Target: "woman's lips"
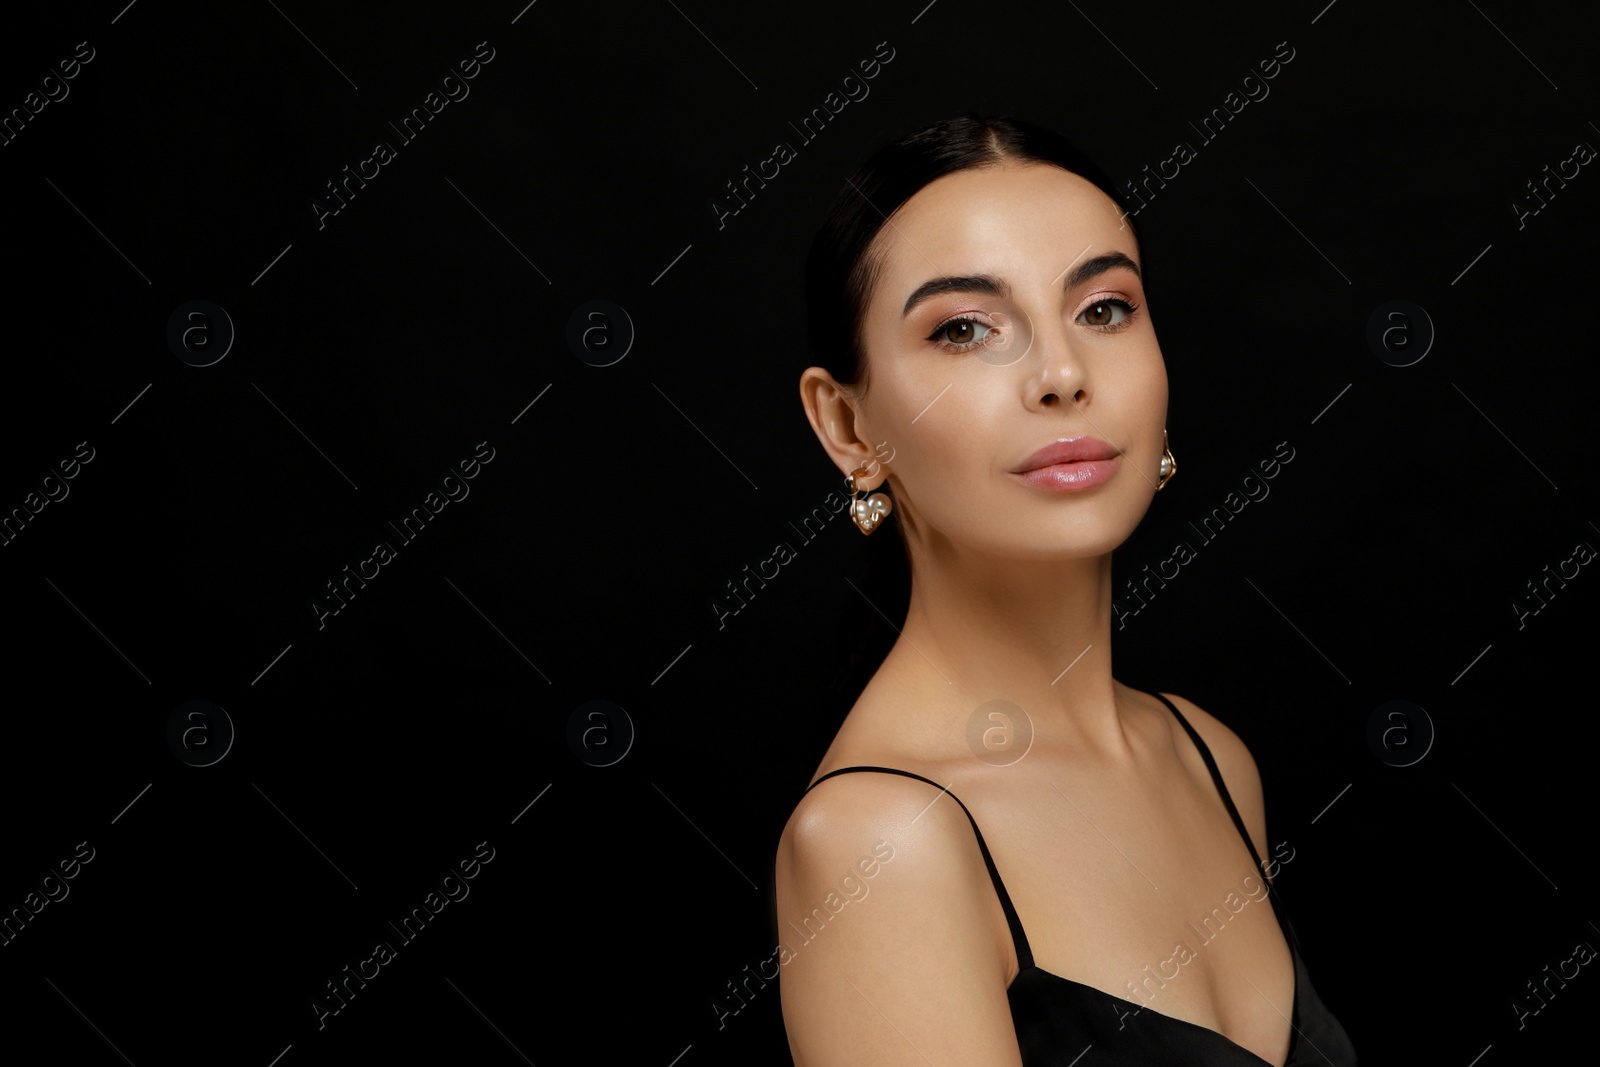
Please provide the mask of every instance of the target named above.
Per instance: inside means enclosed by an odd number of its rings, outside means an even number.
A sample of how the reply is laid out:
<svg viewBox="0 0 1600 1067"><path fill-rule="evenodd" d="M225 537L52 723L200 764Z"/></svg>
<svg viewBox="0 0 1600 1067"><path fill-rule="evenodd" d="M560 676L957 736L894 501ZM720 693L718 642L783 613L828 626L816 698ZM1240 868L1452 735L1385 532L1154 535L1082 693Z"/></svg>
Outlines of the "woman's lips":
<svg viewBox="0 0 1600 1067"><path fill-rule="evenodd" d="M1022 472L1012 472L1011 476L1030 486L1050 491L1078 491L1102 484L1111 478L1118 468L1121 455L1107 459L1057 463Z"/></svg>
<svg viewBox="0 0 1600 1067"><path fill-rule="evenodd" d="M1120 450L1106 442L1089 435L1080 435L1075 437L1053 441L1040 448L1010 471L1016 473L1051 465L1110 459L1120 454Z"/></svg>

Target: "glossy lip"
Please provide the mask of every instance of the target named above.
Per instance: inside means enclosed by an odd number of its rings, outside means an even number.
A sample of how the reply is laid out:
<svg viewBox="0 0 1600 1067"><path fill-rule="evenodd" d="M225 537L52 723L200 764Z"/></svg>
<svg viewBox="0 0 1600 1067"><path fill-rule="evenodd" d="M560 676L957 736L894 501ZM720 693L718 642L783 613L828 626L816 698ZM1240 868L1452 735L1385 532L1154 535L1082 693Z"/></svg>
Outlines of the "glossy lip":
<svg viewBox="0 0 1600 1067"><path fill-rule="evenodd" d="M1035 452L1009 473L1020 475L1058 465L1114 460L1120 455L1120 451L1102 440L1088 435L1082 435L1077 437L1053 442Z"/></svg>

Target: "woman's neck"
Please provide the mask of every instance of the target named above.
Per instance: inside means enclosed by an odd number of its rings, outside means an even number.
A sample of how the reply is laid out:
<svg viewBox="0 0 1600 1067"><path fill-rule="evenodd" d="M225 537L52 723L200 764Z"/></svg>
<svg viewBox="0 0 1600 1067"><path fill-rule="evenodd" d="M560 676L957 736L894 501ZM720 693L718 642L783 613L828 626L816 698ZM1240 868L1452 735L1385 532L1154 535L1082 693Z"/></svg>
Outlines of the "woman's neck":
<svg viewBox="0 0 1600 1067"><path fill-rule="evenodd" d="M1034 732L1115 755L1127 750L1112 672L1110 642L1112 609L1111 558L1107 556L1045 563L1025 560L941 561L914 573L906 622L880 673L891 686L901 727L932 741L951 738L954 726L964 730L966 718L992 700L1010 701L1024 711Z"/></svg>

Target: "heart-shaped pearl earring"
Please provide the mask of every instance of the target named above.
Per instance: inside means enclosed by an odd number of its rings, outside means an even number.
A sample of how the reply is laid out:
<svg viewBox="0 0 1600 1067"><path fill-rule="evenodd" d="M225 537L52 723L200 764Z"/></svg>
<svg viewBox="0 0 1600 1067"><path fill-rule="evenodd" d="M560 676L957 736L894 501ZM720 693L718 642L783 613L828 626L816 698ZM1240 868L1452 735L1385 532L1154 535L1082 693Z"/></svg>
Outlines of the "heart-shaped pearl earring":
<svg viewBox="0 0 1600 1067"><path fill-rule="evenodd" d="M851 511L853 520L864 535L870 535L892 510L892 501L886 494L879 492L858 498L854 494L867 492L857 488L857 479L868 477L867 467L859 467L847 477L847 484L853 497Z"/></svg>

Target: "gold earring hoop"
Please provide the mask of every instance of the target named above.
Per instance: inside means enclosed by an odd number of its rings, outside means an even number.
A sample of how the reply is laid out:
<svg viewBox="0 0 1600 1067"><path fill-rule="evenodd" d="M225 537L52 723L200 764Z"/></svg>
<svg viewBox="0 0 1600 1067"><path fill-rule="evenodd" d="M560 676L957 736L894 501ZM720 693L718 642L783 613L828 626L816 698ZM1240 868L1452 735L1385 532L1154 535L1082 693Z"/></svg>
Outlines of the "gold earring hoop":
<svg viewBox="0 0 1600 1067"><path fill-rule="evenodd" d="M1160 491L1176 472L1177 468L1175 459L1167 443L1167 431L1163 429L1163 454L1160 462L1159 473L1159 479L1156 485L1156 491Z"/></svg>
<svg viewBox="0 0 1600 1067"><path fill-rule="evenodd" d="M857 487L858 478L865 479L868 475L867 467L863 466L858 468L847 476L847 484L852 495L851 510L852 519L859 530L865 535L870 535L892 511L892 502L889 496L881 492L877 492L866 495L868 491Z"/></svg>

